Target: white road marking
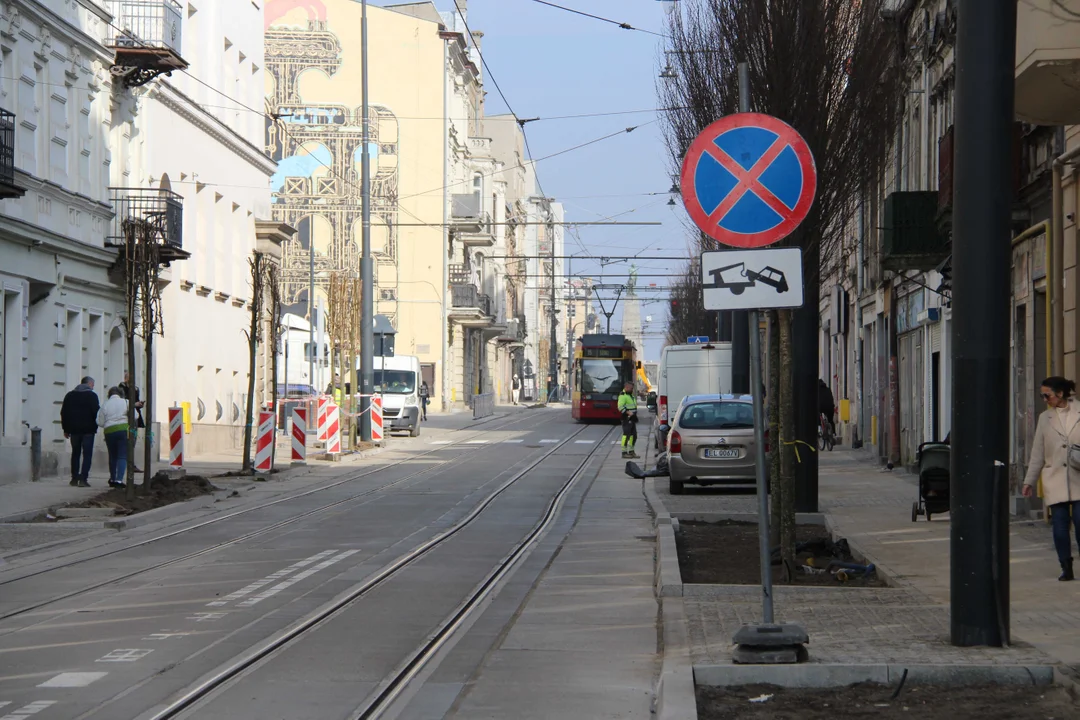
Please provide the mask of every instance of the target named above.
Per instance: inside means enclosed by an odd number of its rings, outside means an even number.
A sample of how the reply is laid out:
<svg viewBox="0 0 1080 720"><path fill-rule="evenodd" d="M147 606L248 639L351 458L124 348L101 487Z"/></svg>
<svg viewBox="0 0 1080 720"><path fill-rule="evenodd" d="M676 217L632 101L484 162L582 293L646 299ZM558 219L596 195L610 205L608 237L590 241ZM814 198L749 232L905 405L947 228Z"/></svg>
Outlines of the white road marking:
<svg viewBox="0 0 1080 720"><path fill-rule="evenodd" d="M95 661L98 662L134 662L153 652L153 649L116 649Z"/></svg>
<svg viewBox="0 0 1080 720"><path fill-rule="evenodd" d="M41 711L46 709L58 701L35 701L7 715L3 716L0 720L22 720Z"/></svg>
<svg viewBox="0 0 1080 720"><path fill-rule="evenodd" d="M596 440L577 440L576 439L575 444L595 444Z"/></svg>
<svg viewBox="0 0 1080 720"><path fill-rule="evenodd" d="M175 637L185 637L194 634L189 632L164 632L160 633L154 633L141 639L146 640L150 640L154 641L159 640L166 640Z"/></svg>
<svg viewBox="0 0 1080 720"><path fill-rule="evenodd" d="M558 439L543 439L539 441L542 444L554 444L560 442Z"/></svg>
<svg viewBox="0 0 1080 720"><path fill-rule="evenodd" d="M341 561L360 551L358 550L349 550L340 553L303 572L299 573L253 597L239 603L238 607L250 607L265 599L270 597L306 578Z"/></svg>
<svg viewBox="0 0 1080 720"><path fill-rule="evenodd" d="M240 599L261 588L277 581L294 572L334 554L336 550L327 550L300 561L249 585L218 600L207 603L207 606L222 606L232 601Z"/></svg>
<svg viewBox="0 0 1080 720"><path fill-rule="evenodd" d="M471 441L467 441L463 444L470 445L479 445L486 444L489 442L486 440L469 440Z"/></svg>
<svg viewBox="0 0 1080 720"><path fill-rule="evenodd" d="M430 445L431 444L436 445L448 445L452 443L452 441L446 440L434 440L436 441L431 441Z"/></svg>
<svg viewBox="0 0 1080 720"><path fill-rule="evenodd" d="M201 612L185 618L189 620L194 620L197 622L210 622L218 620L226 616L229 612Z"/></svg>
<svg viewBox="0 0 1080 720"><path fill-rule="evenodd" d="M510 440L505 440L502 442L509 444L518 444L523 443L523 439L508 439Z"/></svg>
<svg viewBox="0 0 1080 720"><path fill-rule="evenodd" d="M98 680L106 676L108 672L69 672L67 673L62 673L36 686L42 688L54 688L85 687Z"/></svg>

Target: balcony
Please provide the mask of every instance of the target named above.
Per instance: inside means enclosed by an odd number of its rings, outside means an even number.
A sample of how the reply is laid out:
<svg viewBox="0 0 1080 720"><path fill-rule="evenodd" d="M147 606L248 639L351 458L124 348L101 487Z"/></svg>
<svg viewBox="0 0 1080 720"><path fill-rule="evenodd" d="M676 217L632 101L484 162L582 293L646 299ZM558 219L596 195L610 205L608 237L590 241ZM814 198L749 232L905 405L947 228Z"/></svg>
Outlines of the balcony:
<svg viewBox="0 0 1080 720"><path fill-rule="evenodd" d="M948 245L938 228L939 193L934 191L918 191L914 192L893 192L886 197L883 224L883 246L882 265L884 269L896 271L913 270L925 271L933 269L941 263L948 254Z"/></svg>
<svg viewBox="0 0 1080 720"><path fill-rule="evenodd" d="M15 115L7 110L0 110L0 199L22 197L26 190L15 184L14 146L15 136Z"/></svg>
<svg viewBox="0 0 1080 720"><path fill-rule="evenodd" d="M106 5L115 18L104 41L104 45L114 51L115 55L111 72L128 88L138 87L146 84L162 74L170 75L172 71L187 69L188 63L181 57L182 39L182 8L176 0L106 0Z"/></svg>
<svg viewBox="0 0 1080 720"><path fill-rule="evenodd" d="M449 314L449 318L457 324L468 327L485 327L491 325L493 321L491 314L491 298L478 292L476 285L469 283L451 283L451 306Z"/></svg>
<svg viewBox="0 0 1080 720"><path fill-rule="evenodd" d="M522 347L525 336L523 322L516 318L506 321L496 339L499 342L514 347Z"/></svg>
<svg viewBox="0 0 1080 720"><path fill-rule="evenodd" d="M456 234L467 233L479 233L483 231L484 227L480 192L466 194L452 194L451 199L451 228Z"/></svg>
<svg viewBox="0 0 1080 720"><path fill-rule="evenodd" d="M1068 125L1080 123L1080 35L1074 13L1080 13L1080 0L1026 0L1017 6L1017 27L1015 109L1018 119L1037 125Z"/></svg>
<svg viewBox="0 0 1080 720"><path fill-rule="evenodd" d="M159 260L166 266L173 261L187 259L191 254L183 249L183 198L177 194L166 190L142 188L111 188L111 200L115 214L106 242L107 246L123 248L131 242L151 242L159 246Z"/></svg>

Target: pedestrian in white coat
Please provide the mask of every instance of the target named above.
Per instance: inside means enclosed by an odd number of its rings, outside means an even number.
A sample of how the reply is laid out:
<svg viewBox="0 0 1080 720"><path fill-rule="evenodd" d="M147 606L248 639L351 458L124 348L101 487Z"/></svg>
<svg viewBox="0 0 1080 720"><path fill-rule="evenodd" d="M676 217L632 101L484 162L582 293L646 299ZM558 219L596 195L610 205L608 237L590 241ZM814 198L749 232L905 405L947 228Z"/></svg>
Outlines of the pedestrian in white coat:
<svg viewBox="0 0 1080 720"><path fill-rule="evenodd" d="M1070 524L1074 529L1076 540L1080 545L1080 402L1075 397L1076 383L1056 375L1042 381L1041 394L1049 408L1039 416L1023 490L1024 497L1032 497L1041 474L1042 484L1042 497L1050 512L1054 544L1062 570L1060 581L1074 580L1073 561L1071 553Z"/></svg>

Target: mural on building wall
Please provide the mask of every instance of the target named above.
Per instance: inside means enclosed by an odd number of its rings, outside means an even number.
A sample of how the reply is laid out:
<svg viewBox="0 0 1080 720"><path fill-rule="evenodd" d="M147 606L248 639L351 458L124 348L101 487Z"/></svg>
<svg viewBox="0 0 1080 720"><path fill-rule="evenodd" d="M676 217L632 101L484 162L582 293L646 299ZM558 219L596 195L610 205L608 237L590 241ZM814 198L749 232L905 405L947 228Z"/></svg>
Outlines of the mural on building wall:
<svg viewBox="0 0 1080 720"><path fill-rule="evenodd" d="M282 301L288 310L304 316L307 312L311 247L315 250L316 294L325 297L331 271L359 272L361 249L361 181L362 125L359 66L342 71L342 42L334 31L332 5L320 0L270 0L265 7L265 60L268 79L267 114L278 118L277 122L267 120L267 150L280 166L271 183L274 219L297 228L297 238L283 248ZM372 251L375 257L376 312L396 318L398 179L398 120L390 109L373 104L369 108L371 187ZM343 103L309 102L303 96L304 73L319 73L330 79L335 95ZM359 42L359 28L342 28L342 33L352 33Z"/></svg>

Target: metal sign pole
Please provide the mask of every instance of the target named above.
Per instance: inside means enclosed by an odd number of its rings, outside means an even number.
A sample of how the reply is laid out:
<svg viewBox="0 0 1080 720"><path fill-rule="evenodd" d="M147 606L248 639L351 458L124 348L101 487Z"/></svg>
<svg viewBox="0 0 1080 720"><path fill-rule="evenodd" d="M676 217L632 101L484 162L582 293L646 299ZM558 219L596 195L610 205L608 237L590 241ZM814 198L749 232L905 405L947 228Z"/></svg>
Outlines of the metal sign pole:
<svg viewBox="0 0 1080 720"><path fill-rule="evenodd" d="M749 310L748 315L750 354L749 358L754 424L756 479L758 506L759 543L761 571L763 622L769 626L774 623L771 569L771 556L769 522L769 505L765 445L765 417L763 397L760 391L762 386L762 353L758 310Z"/></svg>

